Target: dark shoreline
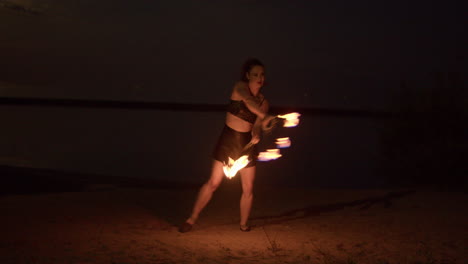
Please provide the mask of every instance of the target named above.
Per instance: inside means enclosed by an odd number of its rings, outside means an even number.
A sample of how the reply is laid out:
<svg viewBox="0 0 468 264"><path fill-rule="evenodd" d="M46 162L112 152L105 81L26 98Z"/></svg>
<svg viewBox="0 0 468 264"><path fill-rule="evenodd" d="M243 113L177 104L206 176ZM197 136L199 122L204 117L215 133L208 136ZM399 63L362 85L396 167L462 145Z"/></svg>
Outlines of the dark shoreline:
<svg viewBox="0 0 468 264"><path fill-rule="evenodd" d="M18 167L14 166L0 165L0 175L2 184L0 186L0 196L11 195L25 195L49 193L64 192L82 192L87 190L90 185L111 185L116 187L135 188L162 189L188 189L197 188L201 185L198 183L185 183L170 181L141 178L132 178L119 176L103 175L48 169L40 168Z"/></svg>

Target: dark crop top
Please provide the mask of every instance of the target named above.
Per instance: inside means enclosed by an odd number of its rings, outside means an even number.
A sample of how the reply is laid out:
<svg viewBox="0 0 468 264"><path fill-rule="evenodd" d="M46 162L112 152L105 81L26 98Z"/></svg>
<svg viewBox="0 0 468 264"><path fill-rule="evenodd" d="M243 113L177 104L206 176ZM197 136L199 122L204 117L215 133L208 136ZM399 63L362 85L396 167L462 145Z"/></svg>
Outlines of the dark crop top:
<svg viewBox="0 0 468 264"><path fill-rule="evenodd" d="M252 124L254 123L257 117L254 113L249 110L243 100L230 100L230 102L227 108L227 111L232 114ZM259 106L261 106L264 100L264 98L263 97L259 103Z"/></svg>

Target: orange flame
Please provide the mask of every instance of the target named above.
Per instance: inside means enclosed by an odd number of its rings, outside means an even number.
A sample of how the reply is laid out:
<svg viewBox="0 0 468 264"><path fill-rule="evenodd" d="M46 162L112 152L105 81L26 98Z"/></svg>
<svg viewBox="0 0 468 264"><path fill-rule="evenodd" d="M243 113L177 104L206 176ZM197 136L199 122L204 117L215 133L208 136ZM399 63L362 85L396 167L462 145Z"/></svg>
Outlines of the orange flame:
<svg viewBox="0 0 468 264"><path fill-rule="evenodd" d="M282 126L287 127L294 127L298 125L299 124L299 120L300 114L296 112L292 112L294 113L291 113L283 115L278 115L279 118L281 118L285 119L284 125Z"/></svg>
<svg viewBox="0 0 468 264"><path fill-rule="evenodd" d="M245 156L241 156L239 159L235 160L229 157L229 161L228 164L224 164L223 169L224 172L227 178L228 177L230 179L234 177L237 173L240 170L249 164L248 155L243 155Z"/></svg>
<svg viewBox="0 0 468 264"><path fill-rule="evenodd" d="M249 156L245 155L234 161L230 156L228 163L224 163L223 168L224 174L230 179L236 175L238 171L244 168L249 162L248 157ZM294 127L299 124L299 120L300 114L296 112L283 115L278 115L278 119L279 118L285 119L283 127ZM282 156L279 149L268 149L264 152L260 152L257 159L260 161L268 161L277 159ZM277 148L287 148L291 146L291 142L288 136L283 138L276 138L276 144Z"/></svg>
<svg viewBox="0 0 468 264"><path fill-rule="evenodd" d="M279 149L267 149L266 152L260 152L258 158L259 161L266 161L273 160L277 159L282 156Z"/></svg>
<svg viewBox="0 0 468 264"><path fill-rule="evenodd" d="M286 137L282 138L277 138L275 143L278 149L279 148L287 148L291 146L291 142L289 138L290 137Z"/></svg>

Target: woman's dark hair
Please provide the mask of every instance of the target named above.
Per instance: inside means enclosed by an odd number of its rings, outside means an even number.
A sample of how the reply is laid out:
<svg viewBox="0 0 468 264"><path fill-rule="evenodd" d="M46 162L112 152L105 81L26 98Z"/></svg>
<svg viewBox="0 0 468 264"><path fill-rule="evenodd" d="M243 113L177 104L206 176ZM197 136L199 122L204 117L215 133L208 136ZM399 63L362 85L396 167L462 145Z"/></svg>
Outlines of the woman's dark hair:
<svg viewBox="0 0 468 264"><path fill-rule="evenodd" d="M250 72L251 69L255 66L261 66L264 68L265 68L264 64L259 60L255 58L250 58L246 60L242 66L241 70L240 79L241 81L248 82L248 80L246 76L246 73Z"/></svg>

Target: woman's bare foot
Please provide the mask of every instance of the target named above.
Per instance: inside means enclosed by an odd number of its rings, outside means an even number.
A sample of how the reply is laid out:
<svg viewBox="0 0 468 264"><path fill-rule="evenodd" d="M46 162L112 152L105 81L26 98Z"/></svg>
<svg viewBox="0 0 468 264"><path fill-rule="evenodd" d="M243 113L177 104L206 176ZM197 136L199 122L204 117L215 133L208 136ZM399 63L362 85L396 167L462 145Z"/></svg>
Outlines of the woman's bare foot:
<svg viewBox="0 0 468 264"><path fill-rule="evenodd" d="M247 232L251 231L251 227L247 225L240 225L240 230L243 232Z"/></svg>

